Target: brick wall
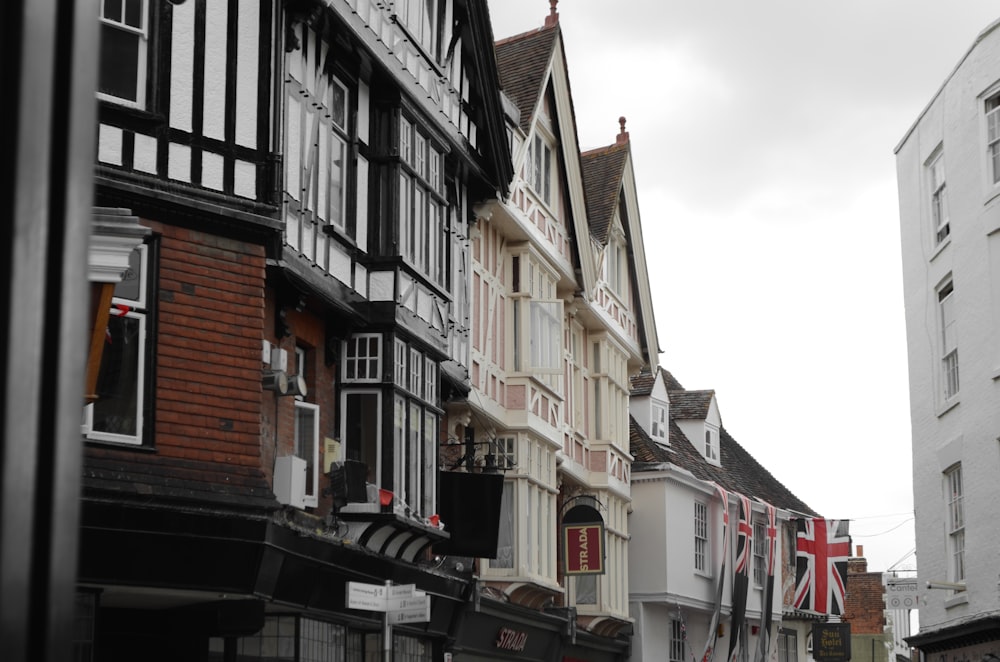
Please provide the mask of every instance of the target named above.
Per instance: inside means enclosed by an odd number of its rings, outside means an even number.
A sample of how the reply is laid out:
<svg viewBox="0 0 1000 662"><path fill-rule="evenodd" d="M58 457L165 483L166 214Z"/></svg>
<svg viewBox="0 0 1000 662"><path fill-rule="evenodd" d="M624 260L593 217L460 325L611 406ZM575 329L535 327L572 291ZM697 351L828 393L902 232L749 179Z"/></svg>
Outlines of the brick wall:
<svg viewBox="0 0 1000 662"><path fill-rule="evenodd" d="M885 627L883 588L881 573L867 571L867 561L863 558L851 558L848 562L847 593L845 621L850 623L852 636L865 634L882 635Z"/></svg>
<svg viewBox="0 0 1000 662"><path fill-rule="evenodd" d="M155 444L158 455L257 468L260 464L260 417L261 413L260 358L263 329L265 260L264 247L158 223L148 223L161 237L158 269L155 412Z"/></svg>

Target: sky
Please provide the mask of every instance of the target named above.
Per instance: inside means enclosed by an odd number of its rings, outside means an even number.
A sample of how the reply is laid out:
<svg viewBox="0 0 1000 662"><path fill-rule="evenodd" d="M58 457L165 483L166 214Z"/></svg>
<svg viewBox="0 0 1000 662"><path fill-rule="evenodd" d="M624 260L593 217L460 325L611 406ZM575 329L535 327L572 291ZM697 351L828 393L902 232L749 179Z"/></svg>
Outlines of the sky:
<svg viewBox="0 0 1000 662"><path fill-rule="evenodd" d="M894 149L982 30L1000 16L996 0L963 0L953 3L905 0L618 0L564 0L558 4L581 151L614 143L622 115L629 133L662 363L687 389L714 389L725 429L785 486L825 518L850 519L853 543L863 545L869 571L915 570L909 403ZM494 36L499 39L540 27L549 12L549 0L489 0Z"/></svg>

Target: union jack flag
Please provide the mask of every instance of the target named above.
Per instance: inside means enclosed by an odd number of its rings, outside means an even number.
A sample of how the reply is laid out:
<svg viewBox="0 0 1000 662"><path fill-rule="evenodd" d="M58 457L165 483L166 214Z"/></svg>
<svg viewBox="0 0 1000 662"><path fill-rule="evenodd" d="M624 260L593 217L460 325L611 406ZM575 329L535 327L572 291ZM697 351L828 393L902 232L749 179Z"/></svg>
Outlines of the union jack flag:
<svg viewBox="0 0 1000 662"><path fill-rule="evenodd" d="M796 586L793 605L798 609L818 614L831 615L841 615L845 612L847 565L851 550L851 540L848 534L849 520L797 519Z"/></svg>
<svg viewBox="0 0 1000 662"><path fill-rule="evenodd" d="M739 505L739 513L737 545L735 567L735 573L747 575L752 551L753 530L750 521L751 513L751 505L749 497L737 494Z"/></svg>

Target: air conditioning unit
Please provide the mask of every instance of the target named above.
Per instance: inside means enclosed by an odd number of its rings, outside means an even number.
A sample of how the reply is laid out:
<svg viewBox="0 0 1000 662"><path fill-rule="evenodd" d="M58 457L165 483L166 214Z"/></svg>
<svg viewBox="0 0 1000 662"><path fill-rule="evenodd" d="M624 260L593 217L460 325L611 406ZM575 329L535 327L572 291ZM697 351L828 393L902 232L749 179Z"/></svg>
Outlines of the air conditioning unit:
<svg viewBox="0 0 1000 662"><path fill-rule="evenodd" d="M278 501L283 504L290 505L297 508L305 508L305 496L307 464L305 460L296 456L284 456L276 459L273 483L273 490Z"/></svg>

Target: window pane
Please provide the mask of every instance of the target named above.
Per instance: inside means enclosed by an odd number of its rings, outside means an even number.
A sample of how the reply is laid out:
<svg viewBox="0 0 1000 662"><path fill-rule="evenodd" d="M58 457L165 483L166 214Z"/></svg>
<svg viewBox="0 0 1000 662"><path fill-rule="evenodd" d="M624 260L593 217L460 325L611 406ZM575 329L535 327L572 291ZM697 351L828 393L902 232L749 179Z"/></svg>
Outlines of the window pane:
<svg viewBox="0 0 1000 662"><path fill-rule="evenodd" d="M490 568L513 568L514 542L514 509L513 505L514 491L514 482L505 480L501 499L500 520L498 531L498 540L497 557L489 562Z"/></svg>
<svg viewBox="0 0 1000 662"><path fill-rule="evenodd" d="M138 100L139 54L141 43L141 36L104 24L101 28L101 47L99 81L98 89L102 93L134 102Z"/></svg>
<svg viewBox="0 0 1000 662"><path fill-rule="evenodd" d="M141 29L142 27L142 7L144 0L125 0L125 12L124 23L130 26Z"/></svg>
<svg viewBox="0 0 1000 662"><path fill-rule="evenodd" d="M122 0L104 0L104 6L103 17L120 22L122 19Z"/></svg>
<svg viewBox="0 0 1000 662"><path fill-rule="evenodd" d="M97 431L132 436L137 435L138 428L140 381L144 343L142 332L145 315L131 314L127 316L113 316L109 318L107 335L97 385L98 400L94 403L92 430Z"/></svg>
<svg viewBox="0 0 1000 662"><path fill-rule="evenodd" d="M379 484L381 479L375 474L377 470L379 418L378 393L348 393L345 398L344 416L345 420L345 459L363 462L368 470L368 481Z"/></svg>

